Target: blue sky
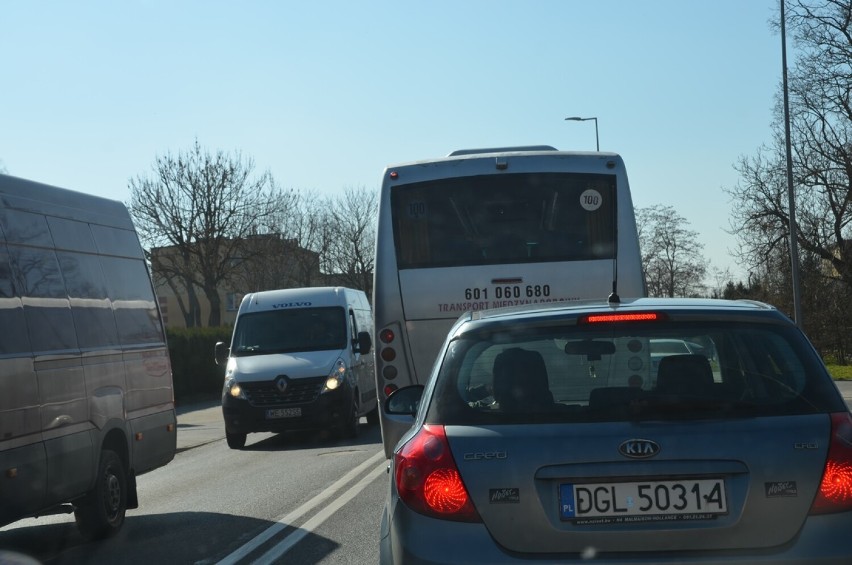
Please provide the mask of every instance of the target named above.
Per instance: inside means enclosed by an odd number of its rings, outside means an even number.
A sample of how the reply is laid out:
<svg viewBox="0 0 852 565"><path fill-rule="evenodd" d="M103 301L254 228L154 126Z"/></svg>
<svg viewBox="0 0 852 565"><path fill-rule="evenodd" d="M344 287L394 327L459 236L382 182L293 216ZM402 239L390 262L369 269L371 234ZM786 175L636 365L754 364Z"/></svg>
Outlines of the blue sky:
<svg viewBox="0 0 852 565"><path fill-rule="evenodd" d="M597 116L601 149L623 155L636 206L671 205L697 230L711 264L743 278L748 269L730 258L737 241L727 233L732 203L723 189L739 182L733 164L769 141L772 110L782 75L780 37L768 23L778 15L778 0L628 0L364 2L78 1L0 0L3 24L0 43L0 164L11 174L128 202L128 179L150 173L156 156L189 149L197 138L204 148L241 153L272 173L281 186L332 194L351 187L378 188L382 171L387 164L440 156L460 148L544 144L567 150L594 150L594 122L564 122L565 116Z"/></svg>

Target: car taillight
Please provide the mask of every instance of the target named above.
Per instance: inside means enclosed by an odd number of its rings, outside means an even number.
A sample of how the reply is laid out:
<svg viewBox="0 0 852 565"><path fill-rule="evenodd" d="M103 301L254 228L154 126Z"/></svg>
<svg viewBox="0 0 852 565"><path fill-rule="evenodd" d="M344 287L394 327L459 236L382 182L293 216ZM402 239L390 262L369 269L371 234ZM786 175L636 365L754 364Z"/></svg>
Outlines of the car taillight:
<svg viewBox="0 0 852 565"><path fill-rule="evenodd" d="M395 478L397 490L402 501L414 510L424 515L447 520L470 522L480 522L481 518L475 509L452 456L443 426L424 425L418 433L405 444L395 456Z"/></svg>
<svg viewBox="0 0 852 565"><path fill-rule="evenodd" d="M820 514L852 510L852 413L831 413L831 440L829 446L827 458L819 490L811 508L810 514Z"/></svg>

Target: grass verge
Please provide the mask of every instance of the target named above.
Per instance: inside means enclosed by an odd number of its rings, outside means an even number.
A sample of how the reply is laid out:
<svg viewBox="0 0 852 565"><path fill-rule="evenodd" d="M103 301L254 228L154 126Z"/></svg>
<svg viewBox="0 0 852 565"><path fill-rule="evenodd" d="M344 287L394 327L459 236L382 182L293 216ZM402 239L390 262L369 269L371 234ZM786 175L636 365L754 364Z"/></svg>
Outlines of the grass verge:
<svg viewBox="0 0 852 565"><path fill-rule="evenodd" d="M828 364L827 367L834 380L852 381L852 365L836 365Z"/></svg>

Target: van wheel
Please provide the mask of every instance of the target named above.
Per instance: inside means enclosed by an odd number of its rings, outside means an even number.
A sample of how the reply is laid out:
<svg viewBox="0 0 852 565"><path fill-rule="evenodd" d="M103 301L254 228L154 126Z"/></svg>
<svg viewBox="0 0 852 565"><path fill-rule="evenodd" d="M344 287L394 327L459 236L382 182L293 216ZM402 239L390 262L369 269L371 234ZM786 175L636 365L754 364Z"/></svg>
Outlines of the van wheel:
<svg viewBox="0 0 852 565"><path fill-rule="evenodd" d="M340 437L349 439L357 437L359 432L359 419L357 402L353 401L353 404L349 413L341 425L340 432Z"/></svg>
<svg viewBox="0 0 852 565"><path fill-rule="evenodd" d="M226 430L226 440L229 448L234 449L243 449L246 443L247 434L243 433L231 433Z"/></svg>
<svg viewBox="0 0 852 565"><path fill-rule="evenodd" d="M119 531L123 524L127 507L127 472L119 456L113 451L106 449L101 452L97 478L95 486L77 505L75 509L75 520L78 528L84 538L88 540L102 539L113 535Z"/></svg>
<svg viewBox="0 0 852 565"><path fill-rule="evenodd" d="M367 413L366 418L367 424L371 425L375 425L379 424L379 409L378 405L373 409Z"/></svg>

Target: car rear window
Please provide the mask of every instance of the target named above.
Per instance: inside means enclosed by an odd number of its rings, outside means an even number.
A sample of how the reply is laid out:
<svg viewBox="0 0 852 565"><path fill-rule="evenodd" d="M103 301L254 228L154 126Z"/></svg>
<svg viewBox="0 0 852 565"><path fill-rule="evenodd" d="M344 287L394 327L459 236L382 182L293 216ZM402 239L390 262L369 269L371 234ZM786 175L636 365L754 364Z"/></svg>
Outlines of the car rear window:
<svg viewBox="0 0 852 565"><path fill-rule="evenodd" d="M558 326L469 332L449 344L436 383L436 392L427 412L427 422L449 424L481 424L557 421L583 422L670 419L727 418L820 413L846 409L818 356L800 332L789 325L761 323L737 323L659 323L617 324L595 329L582 326Z"/></svg>

